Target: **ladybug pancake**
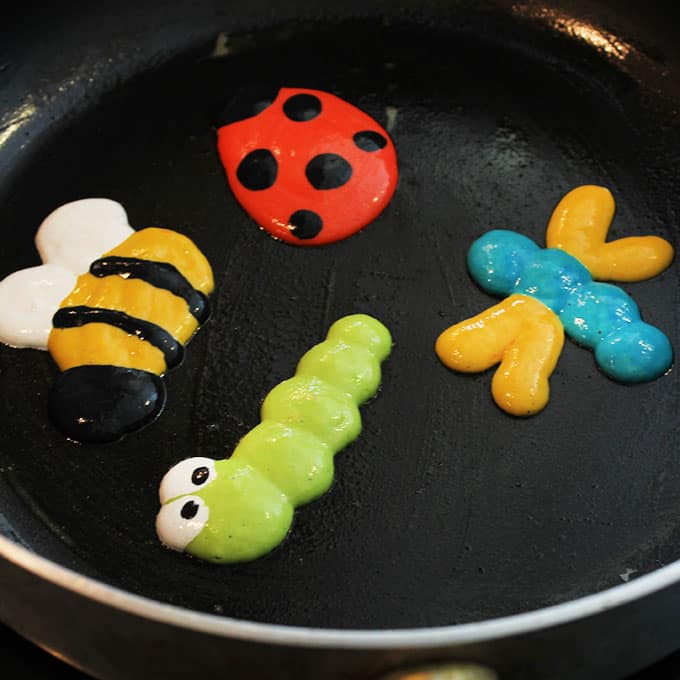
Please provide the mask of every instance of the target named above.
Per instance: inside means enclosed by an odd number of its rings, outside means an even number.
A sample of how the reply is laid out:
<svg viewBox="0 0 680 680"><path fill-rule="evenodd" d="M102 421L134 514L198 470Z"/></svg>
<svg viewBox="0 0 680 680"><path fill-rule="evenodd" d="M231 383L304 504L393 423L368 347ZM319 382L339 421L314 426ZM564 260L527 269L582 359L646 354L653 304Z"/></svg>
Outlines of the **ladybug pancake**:
<svg viewBox="0 0 680 680"><path fill-rule="evenodd" d="M276 238L297 245L323 245L349 237L375 219L388 204L396 188L398 173L395 148L386 131L367 114L334 95L319 90L283 88L274 97L252 103L246 117L218 128L218 149L231 189L241 205L260 226Z"/></svg>

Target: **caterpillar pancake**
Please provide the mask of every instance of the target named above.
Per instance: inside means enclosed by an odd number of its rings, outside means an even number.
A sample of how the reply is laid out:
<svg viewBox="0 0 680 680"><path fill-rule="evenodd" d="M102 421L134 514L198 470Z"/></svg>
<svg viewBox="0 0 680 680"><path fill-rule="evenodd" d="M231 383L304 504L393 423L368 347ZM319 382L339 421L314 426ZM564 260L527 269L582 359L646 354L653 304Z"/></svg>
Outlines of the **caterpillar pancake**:
<svg viewBox="0 0 680 680"><path fill-rule="evenodd" d="M361 418L358 407L377 392L381 378L381 363L390 354L392 342L389 331L377 320L367 315L355 314L336 321L330 328L326 340L310 349L299 362L295 375L274 387L265 398L261 410L261 422L241 439L230 458L218 461L204 457L189 458L175 465L162 479L159 494L161 506L156 523L158 537L167 546L210 562L227 563L251 560L266 554L284 539L292 524L294 509L315 499L327 491L332 482L334 471L333 456L357 438L361 430Z"/></svg>

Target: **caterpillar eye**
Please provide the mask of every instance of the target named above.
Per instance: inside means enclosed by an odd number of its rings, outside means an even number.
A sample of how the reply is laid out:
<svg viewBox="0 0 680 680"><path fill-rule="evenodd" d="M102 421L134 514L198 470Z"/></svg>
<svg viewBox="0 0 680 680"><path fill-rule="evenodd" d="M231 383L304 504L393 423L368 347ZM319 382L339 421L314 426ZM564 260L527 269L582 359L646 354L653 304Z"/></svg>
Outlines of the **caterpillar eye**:
<svg viewBox="0 0 680 680"><path fill-rule="evenodd" d="M202 457L193 457L180 462L170 469L164 477L160 485L159 494L161 505L178 496L193 493L204 487L216 478L215 463L213 459Z"/></svg>
<svg viewBox="0 0 680 680"><path fill-rule="evenodd" d="M210 510L201 498L197 496L183 496L162 506L156 520L156 529L161 542L168 547L182 552L186 547L204 528L209 518Z"/></svg>

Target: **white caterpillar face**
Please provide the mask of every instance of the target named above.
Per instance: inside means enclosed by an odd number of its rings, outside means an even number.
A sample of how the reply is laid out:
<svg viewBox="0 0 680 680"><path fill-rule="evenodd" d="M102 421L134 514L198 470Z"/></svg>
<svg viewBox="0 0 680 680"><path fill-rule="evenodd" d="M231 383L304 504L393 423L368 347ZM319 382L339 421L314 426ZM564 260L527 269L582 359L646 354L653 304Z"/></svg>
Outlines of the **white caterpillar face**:
<svg viewBox="0 0 680 680"><path fill-rule="evenodd" d="M162 506L156 520L156 529L161 542L170 548L181 551L201 532L208 522L210 510L203 499L195 494L216 480L215 460L203 457L193 457L180 462L168 471L162 480L159 491L160 502Z"/></svg>
<svg viewBox="0 0 680 680"><path fill-rule="evenodd" d="M162 505L176 497L194 493L204 488L218 476L215 470L215 460L203 457L193 457L180 462L168 471L162 480L159 491L159 498Z"/></svg>
<svg viewBox="0 0 680 680"><path fill-rule="evenodd" d="M185 495L163 505L156 519L156 529L161 542L168 547L182 552L190 542L201 532L208 522L210 511L203 499L194 495Z"/></svg>

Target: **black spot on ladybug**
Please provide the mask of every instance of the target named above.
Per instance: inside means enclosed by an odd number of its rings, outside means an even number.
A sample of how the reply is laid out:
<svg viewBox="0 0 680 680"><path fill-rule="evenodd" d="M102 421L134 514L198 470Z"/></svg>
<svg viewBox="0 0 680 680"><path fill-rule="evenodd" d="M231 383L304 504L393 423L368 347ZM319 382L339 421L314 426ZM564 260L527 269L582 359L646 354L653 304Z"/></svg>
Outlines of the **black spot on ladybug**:
<svg viewBox="0 0 680 680"><path fill-rule="evenodd" d="M294 212L289 219L289 225L292 227L291 232L294 236L302 240L311 239L319 234L323 226L323 222L320 216L316 213L305 209Z"/></svg>
<svg viewBox="0 0 680 680"><path fill-rule="evenodd" d="M283 105L283 110L286 116L291 120L297 122L306 122L315 118L321 113L322 107L321 101L315 95L305 94L297 94L288 98Z"/></svg>
<svg viewBox="0 0 680 680"><path fill-rule="evenodd" d="M312 186L319 190L328 190L338 188L342 186L348 182L352 175L352 167L345 159L336 154L320 154L311 159L307 165L305 172L308 179Z"/></svg>
<svg viewBox="0 0 680 680"><path fill-rule="evenodd" d="M361 131L356 133L353 137L354 142L359 149L368 152L372 152L377 151L383 148L387 145L387 139L379 133L374 131Z"/></svg>
<svg viewBox="0 0 680 680"><path fill-rule="evenodd" d="M268 189L275 183L278 170L278 164L272 153L266 149L256 149L245 156L240 163L237 169L237 177L241 184L247 189L254 191Z"/></svg>
<svg viewBox="0 0 680 680"><path fill-rule="evenodd" d="M218 117L218 127L222 127L257 115L270 106L278 95L279 87L250 86L239 89L231 98L225 108Z"/></svg>

